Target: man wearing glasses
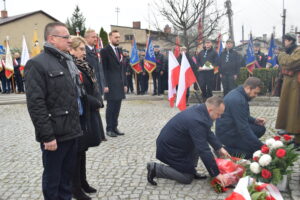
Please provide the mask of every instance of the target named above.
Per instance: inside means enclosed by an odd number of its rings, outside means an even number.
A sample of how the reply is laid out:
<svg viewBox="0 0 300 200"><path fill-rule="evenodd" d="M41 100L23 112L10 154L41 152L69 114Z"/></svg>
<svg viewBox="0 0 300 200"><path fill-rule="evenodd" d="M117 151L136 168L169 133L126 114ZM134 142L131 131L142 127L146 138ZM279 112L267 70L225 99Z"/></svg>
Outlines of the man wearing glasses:
<svg viewBox="0 0 300 200"><path fill-rule="evenodd" d="M71 43L70 36L68 30L64 24L57 22L46 24L44 35L45 40L44 51L40 54L28 61L25 67L25 76L27 104L28 110L35 129L36 139L41 145L43 165L44 169L42 179L42 187L45 200L71 200L72 196L71 189L71 179L73 170L75 166L75 162L77 150L77 138L82 135L79 118L82 113L82 108L80 98L83 94L80 83L79 72L76 67L71 56L67 53Z"/></svg>

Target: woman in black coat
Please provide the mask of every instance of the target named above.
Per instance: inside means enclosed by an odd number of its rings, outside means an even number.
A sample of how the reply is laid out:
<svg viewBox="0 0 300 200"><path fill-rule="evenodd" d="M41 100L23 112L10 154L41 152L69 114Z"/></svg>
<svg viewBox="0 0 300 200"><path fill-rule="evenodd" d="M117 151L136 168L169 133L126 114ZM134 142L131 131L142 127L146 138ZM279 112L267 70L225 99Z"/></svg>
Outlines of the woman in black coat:
<svg viewBox="0 0 300 200"><path fill-rule="evenodd" d="M97 81L94 70L88 64L84 59L86 54L85 50L85 40L81 37L73 37L70 52L74 58L74 62L79 70L80 72L80 78L83 84L83 87L85 91L85 95L81 100L82 107L83 109L83 113L80 117L80 121L83 132L83 136L79 138L78 147L78 153L76 169L73 179L73 197L78 200L87 200L92 199L83 192L84 191L87 193L95 193L96 189L92 188L88 183L86 179L86 152L89 147L98 146L101 141L100 135L104 133L102 122L99 112L99 109L103 107L103 101L100 93L99 92Z"/></svg>

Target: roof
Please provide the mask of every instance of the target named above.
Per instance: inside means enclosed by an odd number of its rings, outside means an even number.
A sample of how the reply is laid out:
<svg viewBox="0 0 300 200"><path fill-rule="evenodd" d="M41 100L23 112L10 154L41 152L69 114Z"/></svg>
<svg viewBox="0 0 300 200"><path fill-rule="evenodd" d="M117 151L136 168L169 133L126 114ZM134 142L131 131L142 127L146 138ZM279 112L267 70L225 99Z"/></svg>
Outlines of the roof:
<svg viewBox="0 0 300 200"><path fill-rule="evenodd" d="M55 21L60 21L58 20L45 12L41 10L37 10L39 11L36 11L28 13L12 16L5 18L0 18L0 25L2 25L13 22L14 21L24 18L40 13L47 16L48 17L54 20Z"/></svg>

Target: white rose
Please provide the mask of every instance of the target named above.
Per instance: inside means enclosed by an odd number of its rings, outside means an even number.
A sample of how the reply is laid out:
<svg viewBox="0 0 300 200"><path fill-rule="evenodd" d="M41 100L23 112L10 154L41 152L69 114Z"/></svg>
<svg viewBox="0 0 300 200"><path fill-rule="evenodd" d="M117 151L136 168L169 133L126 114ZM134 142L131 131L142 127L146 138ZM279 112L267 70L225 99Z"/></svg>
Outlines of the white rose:
<svg viewBox="0 0 300 200"><path fill-rule="evenodd" d="M266 144L268 147L272 147L275 142L276 142L275 139L271 138L266 140Z"/></svg>
<svg viewBox="0 0 300 200"><path fill-rule="evenodd" d="M253 153L253 158L255 157L259 157L257 158L261 157L262 153L261 150L259 150Z"/></svg>
<svg viewBox="0 0 300 200"><path fill-rule="evenodd" d="M276 149L284 146L283 142L281 141L277 141L272 145L272 149Z"/></svg>
<svg viewBox="0 0 300 200"><path fill-rule="evenodd" d="M255 174L256 174L260 173L261 169L261 168L257 162L254 162L250 164L250 170Z"/></svg>
<svg viewBox="0 0 300 200"><path fill-rule="evenodd" d="M259 164L263 167L268 166L272 160L272 158L269 154L265 154L261 156L259 160Z"/></svg>

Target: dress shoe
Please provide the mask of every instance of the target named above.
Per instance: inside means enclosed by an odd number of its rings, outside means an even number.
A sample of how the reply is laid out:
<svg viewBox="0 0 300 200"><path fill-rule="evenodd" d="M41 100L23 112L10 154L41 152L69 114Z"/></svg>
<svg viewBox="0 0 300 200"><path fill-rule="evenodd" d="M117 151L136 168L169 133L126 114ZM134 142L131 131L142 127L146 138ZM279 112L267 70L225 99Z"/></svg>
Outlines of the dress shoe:
<svg viewBox="0 0 300 200"><path fill-rule="evenodd" d="M276 133L279 135L283 135L288 134L288 132L284 130L280 130Z"/></svg>
<svg viewBox="0 0 300 200"><path fill-rule="evenodd" d="M116 135L124 135L126 133L121 132L116 128L114 132Z"/></svg>
<svg viewBox="0 0 300 200"><path fill-rule="evenodd" d="M84 191L84 192L89 193L95 193L98 191L96 189L92 187L87 184L88 185L83 185L82 188Z"/></svg>
<svg viewBox="0 0 300 200"><path fill-rule="evenodd" d="M108 139L104 138L100 141L108 141L106 140Z"/></svg>
<svg viewBox="0 0 300 200"><path fill-rule="evenodd" d="M194 175L194 179L200 180L201 179L205 179L208 177L206 175L202 175L196 172Z"/></svg>
<svg viewBox="0 0 300 200"><path fill-rule="evenodd" d="M117 134L115 132L111 131L107 131L106 134L111 137L117 137Z"/></svg>
<svg viewBox="0 0 300 200"><path fill-rule="evenodd" d="M75 198L77 200L90 200L92 199L88 196L80 189L81 190L76 190L72 192L73 198Z"/></svg>
<svg viewBox="0 0 300 200"><path fill-rule="evenodd" d="M152 185L157 185L157 183L153 180L156 176L156 163L152 162L148 162L147 165L147 172L148 170L147 174L147 178L148 182Z"/></svg>

